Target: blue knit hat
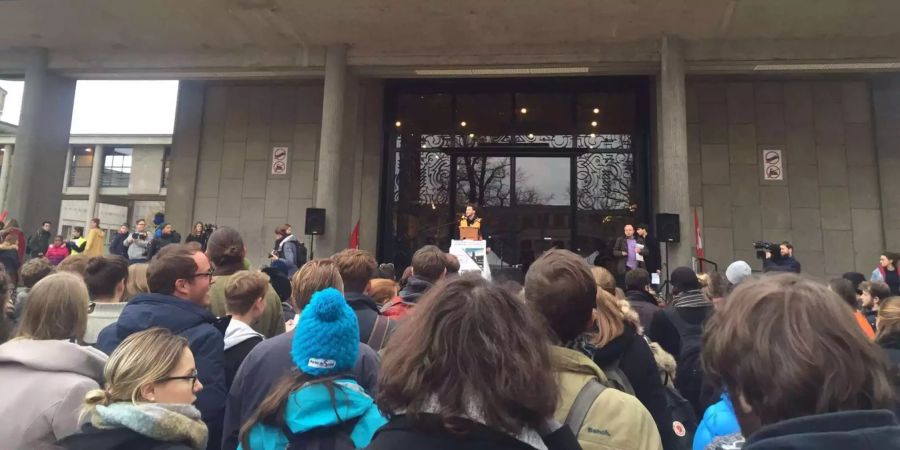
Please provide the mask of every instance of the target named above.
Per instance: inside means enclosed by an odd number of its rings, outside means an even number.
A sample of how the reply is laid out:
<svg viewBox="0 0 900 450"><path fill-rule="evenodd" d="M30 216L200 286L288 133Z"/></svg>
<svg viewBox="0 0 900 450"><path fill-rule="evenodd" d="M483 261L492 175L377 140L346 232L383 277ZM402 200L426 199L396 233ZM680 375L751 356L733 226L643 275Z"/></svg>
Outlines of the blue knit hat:
<svg viewBox="0 0 900 450"><path fill-rule="evenodd" d="M354 367L358 355L359 337L359 329L356 315L347 303L341 292L333 288L328 288L314 293L309 304L303 309L294 335L291 354L294 363L303 373L317 377L328 376L350 371Z"/></svg>

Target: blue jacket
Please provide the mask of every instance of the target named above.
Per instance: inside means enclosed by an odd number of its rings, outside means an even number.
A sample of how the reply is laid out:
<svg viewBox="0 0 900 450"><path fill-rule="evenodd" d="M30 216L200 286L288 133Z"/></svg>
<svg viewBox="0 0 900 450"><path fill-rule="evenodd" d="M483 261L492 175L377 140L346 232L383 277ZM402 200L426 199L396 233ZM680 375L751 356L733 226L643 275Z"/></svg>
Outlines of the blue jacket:
<svg viewBox="0 0 900 450"><path fill-rule="evenodd" d="M343 379L336 382L339 386L334 392L335 406L327 387L321 383L307 385L292 393L286 404L284 417L287 427L294 433L303 433L315 428L331 426L353 419L359 418L352 431L350 437L357 449L368 445L376 431L387 422L378 409L374 402L356 382L350 379ZM280 450L286 448L289 441L280 428L260 423L256 423L250 432L248 442L252 450ZM335 413L335 409L339 414L339 418Z"/></svg>
<svg viewBox="0 0 900 450"><path fill-rule="evenodd" d="M209 429L210 443L209 448L219 448L225 404L227 394L224 363L224 335L215 325L216 319L206 308L172 296L160 294L140 294L130 301L121 312L117 322L106 327L99 334L96 347L109 355L129 334L160 326L186 338L194 357L200 381L203 385L203 390L198 393L195 405L201 412L204 421Z"/></svg>
<svg viewBox="0 0 900 450"><path fill-rule="evenodd" d="M721 399L706 410L695 434L692 450L704 450L715 438L741 432L740 427L737 420L731 400L726 392L721 395Z"/></svg>

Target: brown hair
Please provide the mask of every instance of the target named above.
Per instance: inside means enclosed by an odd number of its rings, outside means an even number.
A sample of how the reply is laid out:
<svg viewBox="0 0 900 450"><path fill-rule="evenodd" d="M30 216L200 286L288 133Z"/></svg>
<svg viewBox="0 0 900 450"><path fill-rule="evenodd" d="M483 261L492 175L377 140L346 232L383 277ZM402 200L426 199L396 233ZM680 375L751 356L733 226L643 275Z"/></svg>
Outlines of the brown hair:
<svg viewBox="0 0 900 450"><path fill-rule="evenodd" d="M720 272L713 272L705 273L698 275L698 279L700 279L703 286L703 294L710 300L725 297L727 293L727 281ZM705 278L705 283L703 282L703 278Z"/></svg>
<svg viewBox="0 0 900 450"><path fill-rule="evenodd" d="M295 273L291 279L292 292L291 297L293 305L298 312L301 312L306 305L310 302L312 295L316 292L332 286L340 291L344 291L344 284L335 262L329 259L316 259L306 263Z"/></svg>
<svg viewBox="0 0 900 450"><path fill-rule="evenodd" d="M42 257L40 258L34 258L29 260L22 265L21 272L21 277L23 285L27 288L33 287L38 281L55 272L56 268L50 263L48 259Z"/></svg>
<svg viewBox="0 0 900 450"><path fill-rule="evenodd" d="M886 339L888 336L900 334L900 297L895 296L881 299L878 312L878 328L876 337L876 341L879 342Z"/></svg>
<svg viewBox="0 0 900 450"><path fill-rule="evenodd" d="M428 412L431 405L438 404L438 414L446 427L453 429L454 419L468 414L474 406L482 415L485 425L515 435L525 427L537 428L554 412L559 396L557 381L552 371L548 343L542 339L542 331L535 318L520 300L476 275L465 275L446 283L438 284L421 298L404 326L398 328L384 350L379 380L377 403L381 410L390 413L406 412L413 415Z"/></svg>
<svg viewBox="0 0 900 450"><path fill-rule="evenodd" d="M89 294L92 299L103 298L111 298L115 295L118 282L127 281L128 273L128 263L123 257L116 255L104 255L94 257L89 260L84 272L84 281L88 288Z"/></svg>
<svg viewBox="0 0 900 450"><path fill-rule="evenodd" d="M389 301L398 294L398 285L394 280L383 278L377 278L370 281L368 295L373 298L377 305L382 305Z"/></svg>
<svg viewBox="0 0 900 450"><path fill-rule="evenodd" d="M836 294L842 301L850 306L855 310L859 307L857 295L850 281L843 278L837 278L830 280L829 286L830 290Z"/></svg>
<svg viewBox="0 0 900 450"><path fill-rule="evenodd" d="M885 283L881 281L865 281L859 285L860 291L868 291L872 297L883 301L890 297L890 290L889 286Z"/></svg>
<svg viewBox="0 0 900 450"><path fill-rule="evenodd" d="M208 238L206 250L206 254L210 261L217 269L218 275L220 266L232 266L239 265L239 269L243 269L244 249L244 242L239 232L232 228L223 226L215 230ZM234 272L229 273L220 273L223 275L229 275Z"/></svg>
<svg viewBox="0 0 900 450"><path fill-rule="evenodd" d="M287 224L282 224L284 225L280 225L275 228L274 233L282 236L286 236L288 235L287 230L292 227Z"/></svg>
<svg viewBox="0 0 900 450"><path fill-rule="evenodd" d="M124 297L127 301L139 294L150 292L147 279L147 270L149 266L147 263L139 263L137 264L131 264L128 268L128 275Z"/></svg>
<svg viewBox="0 0 900 450"><path fill-rule="evenodd" d="M87 265L90 257L82 253L83 254L73 254L68 256L61 262L57 265L57 272L69 272L83 277Z"/></svg>
<svg viewBox="0 0 900 450"><path fill-rule="evenodd" d="M269 287L269 277L265 274L259 271L254 271L247 270L238 272L229 279L225 287L226 311L231 314L246 314L254 305L257 300L265 296Z"/></svg>
<svg viewBox="0 0 900 450"><path fill-rule="evenodd" d="M175 292L176 281L180 279L193 280L198 267L192 255L193 253L182 244L171 244L166 246L167 252L158 254L150 261L147 272L148 287L152 293L171 295Z"/></svg>
<svg viewBox="0 0 900 450"><path fill-rule="evenodd" d="M460 263L457 257L451 254L447 253L446 255L446 269L448 274L457 274L461 267Z"/></svg>
<svg viewBox="0 0 900 450"><path fill-rule="evenodd" d="M802 416L849 410L892 408L893 391L887 375L886 363L880 349L869 341L855 321L846 304L824 286L794 274L780 274L759 279L747 279L738 285L723 308L710 318L703 335L702 358L705 373L712 385L727 386L737 410L743 402L751 411L743 411L762 426Z"/></svg>
<svg viewBox="0 0 900 450"><path fill-rule="evenodd" d="M355 249L346 249L332 256L331 258L337 266L347 292L363 292L367 284L373 277L377 268L377 263L375 259L369 252Z"/></svg>
<svg viewBox="0 0 900 450"><path fill-rule="evenodd" d="M46 277L34 285L30 291L18 332L17 337L28 339L43 340L60 340L69 339L82 340L86 329L89 299L88 291L82 279L73 273L61 272Z"/></svg>
<svg viewBox="0 0 900 450"><path fill-rule="evenodd" d="M592 266L590 270L597 286L601 289L615 296L616 296L616 284L614 276L610 271L603 267L597 266Z"/></svg>
<svg viewBox="0 0 900 450"><path fill-rule="evenodd" d="M568 250L554 249L546 252L533 263L525 277L525 297L533 307L545 320L547 325L562 343L569 342L586 330L596 303L598 289L590 268L582 258Z"/></svg>
<svg viewBox="0 0 900 450"><path fill-rule="evenodd" d="M428 281L434 282L443 276L446 270L447 264L446 254L437 247L433 245L426 245L415 252L412 258L411 263L413 269L414 275Z"/></svg>

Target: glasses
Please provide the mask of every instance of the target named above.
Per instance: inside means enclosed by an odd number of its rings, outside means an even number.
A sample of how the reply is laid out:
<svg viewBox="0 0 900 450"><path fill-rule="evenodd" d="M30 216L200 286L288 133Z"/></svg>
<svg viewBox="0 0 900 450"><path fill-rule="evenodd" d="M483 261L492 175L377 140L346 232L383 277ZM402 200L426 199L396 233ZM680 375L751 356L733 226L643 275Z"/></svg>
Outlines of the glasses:
<svg viewBox="0 0 900 450"><path fill-rule="evenodd" d="M94 312L96 305L96 303L94 302L89 302L87 310L88 314L92 314Z"/></svg>
<svg viewBox="0 0 900 450"><path fill-rule="evenodd" d="M160 383L175 380L190 380L192 388L195 385L198 378L198 372L195 368L191 373L191 374L186 376L166 377L161 379L156 382Z"/></svg>
<svg viewBox="0 0 900 450"><path fill-rule="evenodd" d="M206 272L192 274L194 278L201 277L206 277L211 280L213 276L215 270L211 268Z"/></svg>

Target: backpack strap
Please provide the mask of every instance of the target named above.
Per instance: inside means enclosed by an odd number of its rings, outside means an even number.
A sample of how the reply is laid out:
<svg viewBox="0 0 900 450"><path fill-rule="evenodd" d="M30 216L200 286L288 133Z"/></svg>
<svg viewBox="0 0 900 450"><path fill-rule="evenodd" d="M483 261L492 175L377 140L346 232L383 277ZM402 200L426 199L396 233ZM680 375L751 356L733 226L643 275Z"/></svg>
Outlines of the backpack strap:
<svg viewBox="0 0 900 450"><path fill-rule="evenodd" d="M344 436L349 439L358 422L361 420L361 416L332 425L314 428L305 432L299 433L295 433L284 423L281 427L282 432L287 439L289 443L285 448L290 449L295 447L302 448L304 444L308 444L309 438L322 438L320 450L335 450L337 447L337 440ZM334 438L327 438L332 434Z"/></svg>
<svg viewBox="0 0 900 450"><path fill-rule="evenodd" d="M390 321L386 316L378 315L374 324L374 325L366 344L377 351L382 348L385 342Z"/></svg>
<svg viewBox="0 0 900 450"><path fill-rule="evenodd" d="M572 433L577 437L580 430L583 425L589 411L595 400L607 388L595 378L591 378L582 388L577 395L563 424L568 426Z"/></svg>

